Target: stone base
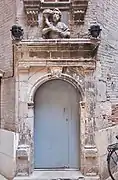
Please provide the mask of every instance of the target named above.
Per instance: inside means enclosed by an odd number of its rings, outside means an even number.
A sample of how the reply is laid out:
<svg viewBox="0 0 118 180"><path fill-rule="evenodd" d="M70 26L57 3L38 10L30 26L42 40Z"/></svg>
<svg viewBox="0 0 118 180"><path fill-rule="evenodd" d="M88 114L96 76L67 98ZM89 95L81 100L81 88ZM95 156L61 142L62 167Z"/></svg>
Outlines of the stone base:
<svg viewBox="0 0 118 180"><path fill-rule="evenodd" d="M14 180L50 180L54 179L52 180L56 179L54 180L58 179L56 180L62 179L66 179L70 180L68 179L73 180L74 178L74 180L78 179L76 180L84 180L84 176L82 175L80 171L71 170L57 171L46 171L40 170L42 171L34 171L34 173L32 175L25 177L26 176L22 177L24 176L15 177Z"/></svg>
<svg viewBox="0 0 118 180"><path fill-rule="evenodd" d="M100 180L100 177L98 176L89 176L87 177L88 176L84 177L85 179L86 180Z"/></svg>

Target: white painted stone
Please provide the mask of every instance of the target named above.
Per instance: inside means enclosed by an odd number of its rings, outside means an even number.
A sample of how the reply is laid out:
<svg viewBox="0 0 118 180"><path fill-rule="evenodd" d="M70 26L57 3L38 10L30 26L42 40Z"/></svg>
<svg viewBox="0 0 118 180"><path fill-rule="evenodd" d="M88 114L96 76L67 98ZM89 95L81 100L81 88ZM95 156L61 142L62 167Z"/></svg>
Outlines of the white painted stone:
<svg viewBox="0 0 118 180"><path fill-rule="evenodd" d="M22 119L24 119L25 116L25 118L28 117L28 109L27 104L28 103L24 102L19 101L19 112L18 117Z"/></svg>
<svg viewBox="0 0 118 180"><path fill-rule="evenodd" d="M2 173L5 177L9 177L9 178L13 177L15 170L16 164L15 160L16 154L16 149L18 145L18 141L19 137L17 133L12 132L0 129L0 169L1 175Z"/></svg>
<svg viewBox="0 0 118 180"><path fill-rule="evenodd" d="M8 180L8 179L4 177L4 176L0 174L0 180Z"/></svg>
<svg viewBox="0 0 118 180"><path fill-rule="evenodd" d="M29 73L28 82L33 85L35 84L35 82L39 80L39 78L43 76L47 73L45 68L43 67L38 68L40 67L36 68L35 68L31 71L30 69Z"/></svg>
<svg viewBox="0 0 118 180"><path fill-rule="evenodd" d="M100 180L100 177L98 176L91 176L89 177L85 177L84 176L85 180Z"/></svg>
<svg viewBox="0 0 118 180"><path fill-rule="evenodd" d="M19 82L19 95L20 101L25 102L27 102L27 98L28 86L28 82Z"/></svg>
<svg viewBox="0 0 118 180"><path fill-rule="evenodd" d="M101 101L106 101L106 93L107 89L106 88L106 83L103 81L98 81L97 84L97 98L98 102Z"/></svg>
<svg viewBox="0 0 118 180"><path fill-rule="evenodd" d="M118 128L118 124L117 126L109 127L110 128L100 130L95 132L95 138L96 146L98 150L98 153L100 157L107 154L107 148L109 144L114 142L114 144L117 140L115 138L116 134L117 136ZM109 141L109 137L112 137L111 141L110 139Z"/></svg>
<svg viewBox="0 0 118 180"><path fill-rule="evenodd" d="M20 72L19 75L19 82L28 82L29 75L28 70L24 73L25 72Z"/></svg>
<svg viewBox="0 0 118 180"><path fill-rule="evenodd" d="M15 177L14 180L49 180L63 178L67 179L71 179L73 180L73 179L77 180L75 179L80 180L78 179L84 180L84 176L82 175L80 171L69 170L57 171L56 170L50 171L40 170L42 171L33 171L35 172L31 175L29 176L31 177Z"/></svg>

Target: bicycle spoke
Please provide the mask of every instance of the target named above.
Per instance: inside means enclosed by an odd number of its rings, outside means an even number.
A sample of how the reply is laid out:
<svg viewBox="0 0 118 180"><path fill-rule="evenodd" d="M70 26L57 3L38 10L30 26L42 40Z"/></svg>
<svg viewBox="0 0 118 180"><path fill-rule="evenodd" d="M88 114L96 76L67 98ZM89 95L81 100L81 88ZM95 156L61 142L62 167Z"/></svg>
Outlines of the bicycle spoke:
<svg viewBox="0 0 118 180"><path fill-rule="evenodd" d="M117 162L118 160L118 155L115 150L115 153L117 157Z"/></svg>
<svg viewBox="0 0 118 180"><path fill-rule="evenodd" d="M113 159L115 158L111 157L114 163L117 165L117 162Z"/></svg>
<svg viewBox="0 0 118 180"><path fill-rule="evenodd" d="M109 145L107 149L108 151L107 159L108 165L108 171L110 176L112 180L116 180L116 176L115 175L118 170L118 151L117 153L118 149L118 143L113 144Z"/></svg>

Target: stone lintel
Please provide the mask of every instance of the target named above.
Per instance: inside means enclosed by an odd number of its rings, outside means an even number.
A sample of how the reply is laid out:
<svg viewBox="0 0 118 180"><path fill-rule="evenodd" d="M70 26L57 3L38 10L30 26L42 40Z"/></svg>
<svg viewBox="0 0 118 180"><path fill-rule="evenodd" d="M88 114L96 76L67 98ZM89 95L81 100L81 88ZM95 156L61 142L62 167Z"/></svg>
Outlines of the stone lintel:
<svg viewBox="0 0 118 180"><path fill-rule="evenodd" d="M47 40L42 39L35 41L23 41L17 44L15 48L16 51L15 52L18 60L21 64L23 63L27 66L26 64L28 63L28 66L51 66L55 65L53 66L86 66L86 65L93 69L95 68L95 60L96 62L95 55L95 50L98 46L100 42L98 39L85 39L79 38L81 39L45 39Z"/></svg>
<svg viewBox="0 0 118 180"><path fill-rule="evenodd" d="M66 66L70 67L68 66L82 67L86 70L91 71L91 69L94 70L96 66L95 63L96 62L87 62L89 63L85 62L73 61L74 62L69 61L71 62L64 61L60 63L59 61L57 62L43 61L45 62L35 61L36 62L30 61L32 62L28 61L26 62L19 62L18 66L17 66L20 71L23 69L33 67L45 67L43 66L48 67L52 66L55 67L60 66L60 67L64 66L62 67L68 67Z"/></svg>
<svg viewBox="0 0 118 180"><path fill-rule="evenodd" d="M24 45L31 45L29 46L34 45L34 46L41 45L45 45L49 44L49 45L64 44L93 44L95 45L100 43L100 39L96 39L82 38L72 38L68 39L35 39L27 40L23 40L17 44Z"/></svg>

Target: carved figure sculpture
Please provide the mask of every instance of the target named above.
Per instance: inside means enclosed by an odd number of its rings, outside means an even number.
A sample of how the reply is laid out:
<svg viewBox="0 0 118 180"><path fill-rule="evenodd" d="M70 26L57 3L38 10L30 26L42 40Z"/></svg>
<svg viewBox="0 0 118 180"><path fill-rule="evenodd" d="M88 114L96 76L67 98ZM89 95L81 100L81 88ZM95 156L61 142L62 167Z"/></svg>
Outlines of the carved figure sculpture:
<svg viewBox="0 0 118 180"><path fill-rule="evenodd" d="M53 10L47 9L43 11L43 24L42 33L42 37L46 39L50 39L65 38L70 38L70 31L68 27L69 26L66 26L62 21L61 23L61 18L62 14L58 8L56 8Z"/></svg>

